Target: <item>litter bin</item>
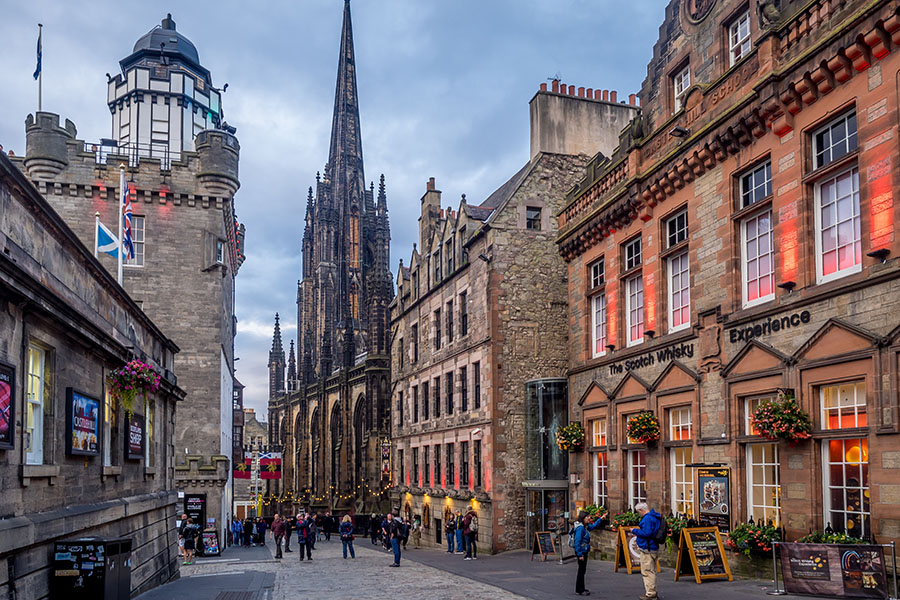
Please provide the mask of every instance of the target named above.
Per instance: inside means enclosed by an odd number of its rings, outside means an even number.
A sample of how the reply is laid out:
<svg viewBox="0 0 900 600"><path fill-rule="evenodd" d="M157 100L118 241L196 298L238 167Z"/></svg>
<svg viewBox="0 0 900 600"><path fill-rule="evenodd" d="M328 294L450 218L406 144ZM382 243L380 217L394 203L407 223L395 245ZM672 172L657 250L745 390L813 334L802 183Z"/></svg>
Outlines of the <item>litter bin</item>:
<svg viewBox="0 0 900 600"><path fill-rule="evenodd" d="M53 568L51 574L50 590L52 600L128 600L130 596L130 572L132 540L128 538L108 539L94 537L56 542L54 546Z"/></svg>

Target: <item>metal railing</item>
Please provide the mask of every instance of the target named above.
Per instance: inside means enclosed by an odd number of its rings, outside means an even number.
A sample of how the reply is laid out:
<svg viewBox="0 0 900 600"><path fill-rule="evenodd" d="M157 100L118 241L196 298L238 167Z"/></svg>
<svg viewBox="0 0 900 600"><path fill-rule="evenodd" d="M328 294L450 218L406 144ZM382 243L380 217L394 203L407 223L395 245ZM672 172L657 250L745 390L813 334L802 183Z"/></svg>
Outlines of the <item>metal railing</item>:
<svg viewBox="0 0 900 600"><path fill-rule="evenodd" d="M109 164L110 162L127 161L128 167L137 167L141 158L160 160L160 170L170 170L172 161L181 159L181 151L171 151L168 145L152 143L148 144L138 143L128 143L120 144L113 140L104 139L99 142L84 142L84 151L94 154L96 164Z"/></svg>

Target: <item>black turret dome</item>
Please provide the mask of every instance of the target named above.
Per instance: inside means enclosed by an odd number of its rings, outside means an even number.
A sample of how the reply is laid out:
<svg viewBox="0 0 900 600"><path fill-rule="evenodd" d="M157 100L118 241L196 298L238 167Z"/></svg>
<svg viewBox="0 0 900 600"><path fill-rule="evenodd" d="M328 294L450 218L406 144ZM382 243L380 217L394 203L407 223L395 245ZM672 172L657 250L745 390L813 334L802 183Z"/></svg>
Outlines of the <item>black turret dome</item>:
<svg viewBox="0 0 900 600"><path fill-rule="evenodd" d="M200 64L198 52L194 44L187 38L176 31L176 25L170 13L162 20L160 25L155 27L136 41L132 53L138 53L142 51L151 51L158 52L162 50L167 54L179 54L187 60L199 66Z"/></svg>

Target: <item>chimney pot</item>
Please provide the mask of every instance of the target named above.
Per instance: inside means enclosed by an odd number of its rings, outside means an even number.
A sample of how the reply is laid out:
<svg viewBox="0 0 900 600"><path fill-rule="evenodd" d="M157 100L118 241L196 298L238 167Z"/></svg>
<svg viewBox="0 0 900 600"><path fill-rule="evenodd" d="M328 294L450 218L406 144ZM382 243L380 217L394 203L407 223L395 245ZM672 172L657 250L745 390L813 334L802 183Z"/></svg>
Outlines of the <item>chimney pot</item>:
<svg viewBox="0 0 900 600"><path fill-rule="evenodd" d="M540 84L540 91L547 91L547 84L546 82Z"/></svg>
<svg viewBox="0 0 900 600"><path fill-rule="evenodd" d="M575 86L573 85L569 85L568 88L568 94L572 96L576 95L575 94Z"/></svg>
<svg viewBox="0 0 900 600"><path fill-rule="evenodd" d="M615 91L611 91L610 94L610 102L615 103L617 102L617 92Z"/></svg>
<svg viewBox="0 0 900 600"><path fill-rule="evenodd" d="M591 88L587 88L586 91L586 97L589 99L593 99L593 89Z"/></svg>
<svg viewBox="0 0 900 600"><path fill-rule="evenodd" d="M435 179L434 177L430 177L427 183L427 191L434 191L435 189Z"/></svg>
<svg viewBox="0 0 900 600"><path fill-rule="evenodd" d="M578 96L582 98L586 97L585 96L585 88L583 87L579 87L578 90Z"/></svg>
<svg viewBox="0 0 900 600"><path fill-rule="evenodd" d="M630 105L635 106L636 104L636 95L634 94L630 94L629 97L629 103Z"/></svg>
<svg viewBox="0 0 900 600"><path fill-rule="evenodd" d="M602 100L605 101L609 101L609 91L605 89L603 90L602 91Z"/></svg>
<svg viewBox="0 0 900 600"><path fill-rule="evenodd" d="M552 83L552 91L555 93L559 93L559 81L557 80L553 80Z"/></svg>

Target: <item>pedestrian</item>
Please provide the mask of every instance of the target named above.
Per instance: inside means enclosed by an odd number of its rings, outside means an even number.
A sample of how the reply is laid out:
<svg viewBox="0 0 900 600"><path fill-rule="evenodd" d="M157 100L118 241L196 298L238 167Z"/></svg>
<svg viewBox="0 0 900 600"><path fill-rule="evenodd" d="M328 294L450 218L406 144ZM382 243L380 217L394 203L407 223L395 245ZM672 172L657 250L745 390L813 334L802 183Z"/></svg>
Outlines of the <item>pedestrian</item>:
<svg viewBox="0 0 900 600"><path fill-rule="evenodd" d="M387 529L391 547L393 551L394 560L390 566L395 567L400 567L401 549L400 545L402 533L402 526L399 518L395 518L392 513L388 513L386 517L388 526Z"/></svg>
<svg viewBox="0 0 900 600"><path fill-rule="evenodd" d="M579 513L572 529L569 534L572 538L578 566L577 570L575 592L578 595L590 595L590 591L585 588L584 580L590 547L591 536L590 532L602 524L608 513L605 513L595 520L587 512L582 510Z"/></svg>
<svg viewBox="0 0 900 600"><path fill-rule="evenodd" d="M242 545L242 540L241 540L243 532L242 523L237 519L232 522L232 538L233 536L232 545L234 546L238 546Z"/></svg>
<svg viewBox="0 0 900 600"><path fill-rule="evenodd" d="M182 557L184 563L187 559L184 547L184 542L183 531L187 524L187 520L188 518L186 514L182 514L178 530L178 537L179 553Z"/></svg>
<svg viewBox="0 0 900 600"><path fill-rule="evenodd" d="M309 525L311 545L312 549L315 549L315 543L320 532L319 523L320 521L316 513L313 513L308 519Z"/></svg>
<svg viewBox="0 0 900 600"><path fill-rule="evenodd" d="M479 524L477 516L471 505L469 505L463 521L464 533L466 540L466 554L463 560L477 560L477 552L476 541Z"/></svg>
<svg viewBox="0 0 900 600"><path fill-rule="evenodd" d="M411 530L411 525L408 519L404 518L401 522L402 523L401 530L401 541L404 551L406 550Z"/></svg>
<svg viewBox="0 0 900 600"><path fill-rule="evenodd" d="M243 524L243 545L246 547L250 547L252 539L253 531L253 523L248 517Z"/></svg>
<svg viewBox="0 0 900 600"><path fill-rule="evenodd" d="M309 520L305 514L297 514L297 533L298 549L300 556L300 561L304 561L304 549L307 558L311 561L312 560L311 551L312 550L311 535L309 527Z"/></svg>
<svg viewBox="0 0 900 600"><path fill-rule="evenodd" d="M379 532L379 526L378 522L377 515L373 513L370 518L369 526L372 545L376 545Z"/></svg>
<svg viewBox="0 0 900 600"><path fill-rule="evenodd" d="M292 516L288 519L285 520L285 546L284 551L289 553L293 551L290 548L290 540L296 527L296 518Z"/></svg>
<svg viewBox="0 0 900 600"><path fill-rule="evenodd" d="M283 559L282 548L282 544L285 533L285 523L277 512L274 517L270 531L270 534L274 541L276 546L276 550L275 559Z"/></svg>
<svg viewBox="0 0 900 600"><path fill-rule="evenodd" d="M325 536L325 541L330 541L333 525L333 518L330 511L327 511L324 519L323 528Z"/></svg>
<svg viewBox="0 0 900 600"><path fill-rule="evenodd" d="M345 515L340 525L339 532L343 548L343 558L347 559L348 547L351 558L355 560L355 553L353 545L354 536L353 533L354 528L350 515Z"/></svg>
<svg viewBox="0 0 900 600"><path fill-rule="evenodd" d="M260 517L257 521L256 527L256 531L258 536L259 543L262 547L266 545L265 538L265 534L267 529L267 525L265 520Z"/></svg>
<svg viewBox="0 0 900 600"><path fill-rule="evenodd" d="M448 511L445 516L445 525L444 529L447 541L448 553L454 554L454 541L456 534L456 521L452 512Z"/></svg>
<svg viewBox="0 0 900 600"><path fill-rule="evenodd" d="M416 515L413 520L412 529L412 535L415 549L419 549L421 541L422 527L420 516Z"/></svg>
<svg viewBox="0 0 900 600"><path fill-rule="evenodd" d="M392 518L392 514L386 514L383 519L381 523L381 529L382 543L385 550L387 552L391 551L390 534L389 529Z"/></svg>
<svg viewBox="0 0 900 600"><path fill-rule="evenodd" d="M464 517L458 509L456 512L456 549L457 553L464 553L466 548L466 539L464 535Z"/></svg>
<svg viewBox="0 0 900 600"><path fill-rule="evenodd" d="M659 547L656 535L661 526L663 517L657 512L649 507L647 503L642 502L635 505L635 510L641 515L640 526L632 529L640 554L640 564L645 594L640 596L640 600L651 600L657 598L657 563Z"/></svg>
<svg viewBox="0 0 900 600"><path fill-rule="evenodd" d="M186 524L182 531L184 543L185 559L182 565L191 565L193 559L196 546L196 542L195 540L199 530L197 526L193 524L193 520L190 518L186 518Z"/></svg>

